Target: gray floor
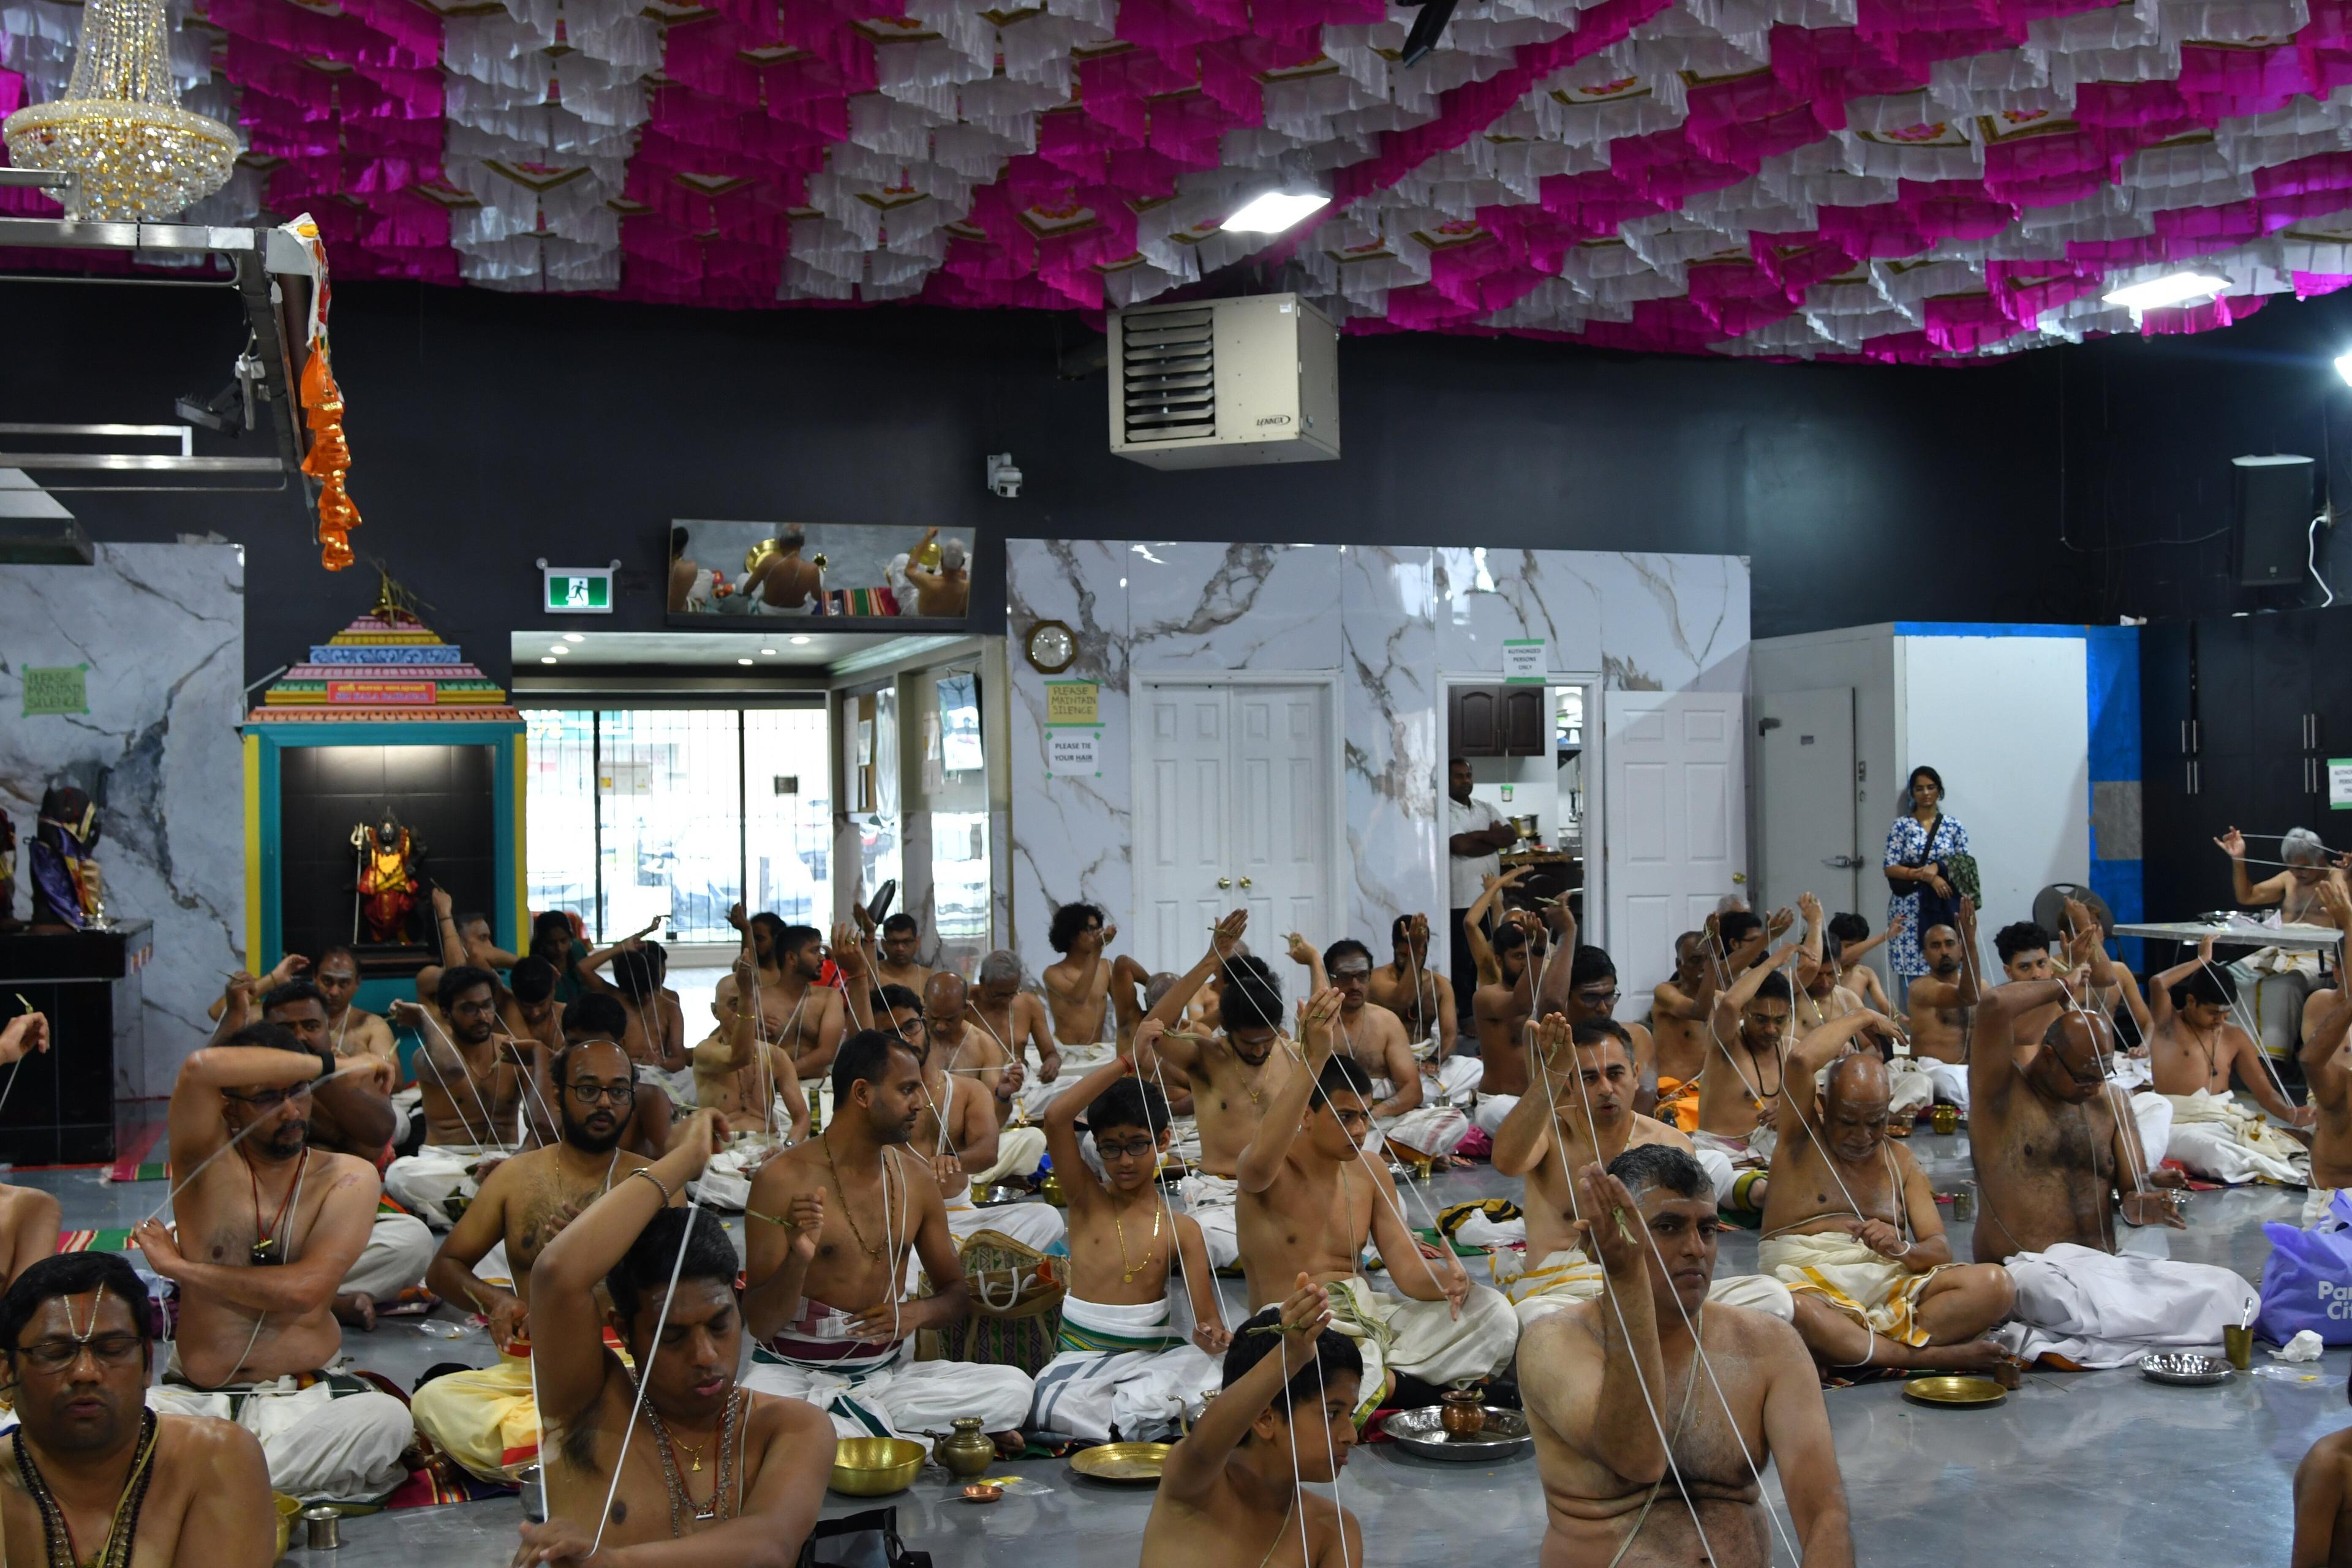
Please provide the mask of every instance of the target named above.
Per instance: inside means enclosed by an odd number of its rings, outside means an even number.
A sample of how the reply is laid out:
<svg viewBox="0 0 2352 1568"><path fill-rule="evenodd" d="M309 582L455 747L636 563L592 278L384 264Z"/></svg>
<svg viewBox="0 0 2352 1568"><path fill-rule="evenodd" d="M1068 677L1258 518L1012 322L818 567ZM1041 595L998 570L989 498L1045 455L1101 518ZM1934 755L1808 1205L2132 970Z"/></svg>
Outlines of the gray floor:
<svg viewBox="0 0 2352 1568"><path fill-rule="evenodd" d="M2000 1408L1945 1413L1905 1404L1891 1383L1832 1391L1827 1396L1862 1563L1933 1560L1961 1565L2102 1564L2128 1559L2135 1568L2285 1562L2291 1531L2291 1473L2314 1438L2347 1422L2345 1382L2352 1353L2336 1352L2288 1378L2239 1376L2214 1389L2177 1389L2147 1383L2136 1371L2033 1374ZM1109 1568L1133 1560L1151 1495L1088 1482L1051 1460L1004 1467L1045 1489L981 1509L962 1504L936 1469L894 1500L905 1538L942 1564ZM1531 1461L1523 1458L1494 1469L1431 1464L1384 1445L1360 1451L1341 1479L1340 1500L1363 1519L1370 1562L1456 1561L1472 1542L1502 1549L1505 1562L1531 1562L1543 1515ZM425 1560L439 1568L502 1568L512 1553L519 1505L507 1500L347 1521L338 1568L389 1568ZM2261 1222L2294 1218L2301 1194L2253 1187L2195 1196L2187 1234L2131 1233L2130 1248L2231 1267L2255 1279L2269 1248ZM493 1353L478 1330L451 1341L400 1323L346 1338L354 1361L408 1384L436 1361L487 1364ZM163 1200L163 1184L108 1185L93 1172L24 1173L16 1178L58 1193L69 1226L131 1224ZM1910 1145L1942 1189L1966 1175L1965 1140L1921 1131ZM1425 1191L1433 1205L1502 1191L1507 1185L1481 1168L1438 1176ZM1753 1233L1727 1234L1720 1270L1753 1269ZM876 1505L828 1498L828 1517ZM1966 1226L1954 1226L1956 1251L1967 1257ZM289 1563L323 1558L297 1550Z"/></svg>

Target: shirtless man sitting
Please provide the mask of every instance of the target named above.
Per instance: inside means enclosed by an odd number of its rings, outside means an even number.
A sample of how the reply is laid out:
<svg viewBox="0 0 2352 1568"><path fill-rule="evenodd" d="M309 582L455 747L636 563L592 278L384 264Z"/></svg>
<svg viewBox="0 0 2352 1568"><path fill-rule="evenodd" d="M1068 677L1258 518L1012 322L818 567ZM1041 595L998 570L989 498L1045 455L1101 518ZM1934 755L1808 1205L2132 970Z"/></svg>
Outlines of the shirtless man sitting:
<svg viewBox="0 0 2352 1568"><path fill-rule="evenodd" d="M426 1130L418 1152L393 1161L383 1173L384 1188L400 1205L436 1229L446 1229L474 1186L476 1168L485 1160L503 1157L520 1139L518 1114L533 1066L518 1041L498 1034L497 981L488 970L461 965L442 968L436 991L440 1024L412 1003L393 1004L394 1023L424 1028L415 1073Z"/></svg>
<svg viewBox="0 0 2352 1568"><path fill-rule="evenodd" d="M385 1018L353 1005L360 980L357 958L350 948L338 945L321 950L310 977L324 998L333 1050L339 1058L367 1054L394 1064L396 1071L396 1043Z"/></svg>
<svg viewBox="0 0 2352 1568"><path fill-rule="evenodd" d="M0 1301L0 1343L17 1420L15 1463L0 1466L0 1557L26 1564L80 1562L80 1542L96 1545L91 1562L141 1568L195 1568L269 1562L274 1545L269 1479L260 1446L248 1432L224 1419L145 1411L142 1400L152 1365L152 1306L145 1282L119 1253L89 1250L45 1259L17 1277Z"/></svg>
<svg viewBox="0 0 2352 1568"><path fill-rule="evenodd" d="M1254 1135L1268 1098L1299 1066L1280 1045L1285 1012L1279 984L1262 961L1238 952L1247 912L1236 910L1218 923L1205 955L1171 987L1147 1016L1144 1027L1157 1020L1165 1031L1154 1044L1159 1059L1174 1074L1167 1087L1190 1090L1202 1146L1197 1169L1186 1175L1179 1188L1190 1214L1201 1226L1214 1266L1227 1268L1238 1259L1235 1211L1237 1163ZM1203 1034L1176 1028L1192 997L1213 973L1223 974L1217 1027Z"/></svg>
<svg viewBox="0 0 2352 1568"><path fill-rule="evenodd" d="M1528 1270L1505 1285L1523 1328L1543 1316L1600 1295L1603 1270L1580 1248L1570 1173L1593 1164L1605 1166L1628 1148L1660 1142L1691 1152L1691 1142L1677 1128L1633 1110L1638 1081L1623 1028L1607 1018L1573 1025L1557 1013L1538 1025L1538 1080L1520 1100L1495 1135L1492 1160L1497 1174L1523 1177ZM1748 1275L1716 1280L1709 1298L1770 1312L1786 1321L1793 1310L1787 1289L1768 1279Z"/></svg>
<svg viewBox="0 0 2352 1568"><path fill-rule="evenodd" d="M691 1051L697 1107L719 1111L732 1128L775 1132L774 1103L780 1098L785 1110L784 1142L797 1142L806 1136L810 1114L791 1052L783 1043L761 1037L761 1010L724 1006L715 996L711 1008L719 1026ZM737 998L751 995L753 962L740 954L730 973Z"/></svg>
<svg viewBox="0 0 2352 1568"><path fill-rule="evenodd" d="M1927 1177L1906 1149L1886 1138L1890 1094L1886 1068L1874 1050L1853 1048L1874 1035L1891 1040L1894 1026L1880 1014L1860 1012L1816 1029L1797 1047L1788 1064L1795 1092L1782 1098L1759 1264L1790 1288L1795 1296L1795 1326L1818 1362L1830 1370L1871 1365L1965 1370L2008 1367L2000 1348L1978 1336L2008 1315L2014 1296L2007 1273L1989 1264L1955 1265ZM1811 1088L1826 1066L1827 1080L1817 1095Z"/></svg>
<svg viewBox="0 0 2352 1568"><path fill-rule="evenodd" d="M1720 967L1710 961L1703 931L1688 931L1676 939L1675 974L1654 988L1650 1026L1654 1043L1658 1115L1686 1133L1696 1127L1698 1079L1713 1052L1706 1027L1713 1010Z"/></svg>
<svg viewBox="0 0 2352 1568"><path fill-rule="evenodd" d="M1041 975L1054 1038L1066 1045L1081 1046L1102 1043L1109 1010L1110 966L1104 952L1118 933L1098 905L1076 902L1057 907L1053 917L1047 941L1062 959L1045 968Z"/></svg>
<svg viewBox="0 0 2352 1568"><path fill-rule="evenodd" d="M1907 993L1906 1018L1912 1054L1932 1080L1937 1100L1957 1106L1965 1116L1969 1110L1968 1063L1971 1010L1960 1001L1964 967L1973 969L1973 954L1965 951L1959 931L1950 925L1936 924L1923 931L1919 947L1929 972L1911 979Z"/></svg>
<svg viewBox="0 0 2352 1568"><path fill-rule="evenodd" d="M880 923L878 934L878 961L874 969L878 984L901 986L919 996L934 971L917 961L920 927L912 916L901 912L890 915Z"/></svg>
<svg viewBox="0 0 2352 1568"><path fill-rule="evenodd" d="M2171 1108L2170 1126L2160 1158L2169 1155L2196 1175L2231 1184L2258 1179L2302 1186L2309 1182L2308 1152L2291 1137L2245 1110L2231 1098L2233 1082L2246 1090L2262 1110L2288 1130L2308 1130L2317 1120L2317 1108L2294 1106L2282 1092L2260 1043L2232 1020L2238 985L2231 971L2211 963L2210 939L2191 960L2151 977L2154 1026L2149 1041L2150 1089ZM2030 1032L2033 1020L2029 1017L2019 1027ZM2154 1140L2155 1131L2144 1130L2143 1140Z"/></svg>
<svg viewBox="0 0 2352 1568"><path fill-rule="evenodd" d="M1434 1090L1446 1086L1446 1076L1426 1081L1422 1064L1416 1060L1402 1020L1390 1011L1369 1004L1369 982L1372 968L1370 950L1353 939L1341 939L1319 955L1328 984L1342 999L1337 1025L1339 1049L1358 1062L1373 1081L1375 1124L1382 1137L1413 1157L1425 1160L1448 1154L1470 1128L1467 1117L1449 1105L1425 1104ZM1450 1071L1453 1086L1446 1097L1473 1091L1484 1069L1475 1060L1465 1060Z"/></svg>
<svg viewBox="0 0 2352 1568"><path fill-rule="evenodd" d="M1520 1348L1520 1384L1545 1493L1548 1528L1538 1561L1542 1568L1655 1568L1708 1561L1722 1568L1766 1568L1773 1537L1756 1466L1775 1462L1805 1568L1853 1568L1851 1526L1819 1379L1802 1342L1785 1322L1726 1303L1708 1304L1719 1226L1707 1177L1683 1151L1655 1143L1632 1147L1606 1172L1590 1164L1578 1173L1575 1204L1583 1250L1599 1255L1607 1278L1605 1296L1549 1315L1528 1329ZM1662 1414L1682 1411L1668 1428Z"/></svg>
<svg viewBox="0 0 2352 1568"><path fill-rule="evenodd" d="M967 1016L979 1030L978 1038L968 1036L959 1056L959 1066L993 1071L1001 1076L991 1083L992 1090L1003 1089L1009 1077L1013 1091L1006 1102L1017 1097L1024 1110L1035 1114L1053 1096L1027 1083L1027 1054L1033 1044L1037 1053L1036 1086L1051 1086L1061 1073L1062 1062L1047 1008L1041 997L1022 989L1023 967L1017 955L1004 949L985 954L977 966L966 1005Z"/></svg>
<svg viewBox="0 0 2352 1568"><path fill-rule="evenodd" d="M369 1237L380 1188L373 1167L354 1156L314 1151L307 1143L310 1089L336 1069L331 1051L304 1049L288 1029L258 1023L192 1054L182 1064L167 1113L172 1170L186 1173L173 1200L177 1234L151 1216L131 1231L151 1270L179 1287L180 1310L173 1357L148 1401L159 1412L230 1417L260 1438L273 1488L306 1500L379 1501L406 1477L399 1458L414 1436L405 1405L341 1372L341 1332L332 1311L334 1298ZM334 1395L326 1403L300 1402L292 1379L325 1381Z"/></svg>
<svg viewBox="0 0 2352 1568"><path fill-rule="evenodd" d="M1474 1285L1450 1251L1434 1259L1412 1233L1388 1168L1365 1155L1360 1142L1370 1129L1369 1078L1352 1058L1333 1055L1339 999L1328 990L1311 1000L1305 1012L1303 1065L1268 1096L1255 1131L1237 1163L1239 1247L1253 1310L1274 1304L1294 1270L1331 1289L1337 1328L1358 1342L1365 1364L1360 1419L1389 1400L1400 1376L1432 1386L1490 1375L1510 1359L1518 1327L1508 1302L1490 1287ZM1361 1256L1368 1243L1377 1247L1400 1298L1375 1290L1363 1276Z"/></svg>
<svg viewBox="0 0 2352 1568"><path fill-rule="evenodd" d="M1332 1330L1329 1294L1301 1273L1286 1300L1254 1314L1234 1335L1223 1360L1222 1393L1167 1456L1143 1536L1139 1568L1198 1568L1202 1563L1248 1563L1258 1541L1267 1542L1257 1568L1343 1568L1364 1561L1360 1527L1353 1514L1300 1483L1334 1483L1358 1435L1353 1414L1364 1375L1355 1342Z"/></svg>
<svg viewBox="0 0 2352 1568"><path fill-rule="evenodd" d="M915 1043L925 1048L927 1065L955 1083L953 1093L964 1101L963 1114L984 1117L990 1124L989 1158L980 1165L964 1167L983 1183L1028 1177L1039 1170L1045 1149L1045 1134L1035 1126L1015 1124L1023 1075L1019 1064L1003 1064L993 1044L974 1023L968 984L959 974L944 970L933 973L922 995L922 1037Z"/></svg>
<svg viewBox="0 0 2352 1568"><path fill-rule="evenodd" d="M1474 1121L1491 1136L1528 1089L1525 1039L1529 1019L1534 1011L1539 955L1528 934L1528 923L1508 920L1496 932L1491 943L1491 959L1499 977L1493 983L1481 984L1472 997L1473 1024L1477 1037L1482 1070Z"/></svg>
<svg viewBox="0 0 2352 1568"><path fill-rule="evenodd" d="M1863 961L1868 952L1890 941L1905 928L1905 917L1896 915L1884 930L1873 935L1868 920L1860 914L1846 912L1831 916L1826 930L1839 942L1841 974L1839 983L1860 997L1864 1005L1884 1015L1892 1016L1895 1012L1876 971Z"/></svg>
<svg viewBox="0 0 2352 1568"><path fill-rule="evenodd" d="M443 1374L417 1388L412 1409L418 1430L466 1469L488 1480L511 1481L539 1457L540 1416L531 1384L530 1272L541 1250L589 1205L651 1161L620 1147L638 1094L633 1065L619 1044L607 1040L569 1047L555 1058L552 1080L561 1128L559 1141L499 1163L432 1260L426 1281L445 1300L483 1315L500 1360L488 1369ZM499 1272L511 1285L483 1279L475 1270L503 1244Z"/></svg>
<svg viewBox="0 0 2352 1568"><path fill-rule="evenodd" d="M814 602L823 592L823 569L802 554L806 542L804 531L793 526L782 531L773 539L774 547L742 581L740 590L757 613L794 613L822 606Z"/></svg>
<svg viewBox="0 0 2352 1568"><path fill-rule="evenodd" d="M700 1209L671 1206L710 1156L725 1128L710 1111L698 1111L680 1128L677 1147L657 1163L615 1183L543 1246L530 1274L538 1387L552 1441L545 1468L547 1522L523 1524L513 1568L629 1559L752 1568L795 1561L822 1506L835 1453L824 1417L803 1402L757 1394L737 1384L744 1326L734 1247L717 1219ZM607 1329L617 1335L627 1359L606 1346ZM697 1458L693 1469L678 1463L679 1450ZM691 1535L693 1546L663 1549Z"/></svg>
<svg viewBox="0 0 2352 1568"><path fill-rule="evenodd" d="M847 1026L842 994L818 983L825 963L824 934L812 926L786 924L772 914L763 913L742 920L740 903L730 910L730 919L741 931L757 966L751 990L766 1038L792 1055L796 1077L804 1083L824 1079ZM732 972L718 984L713 1006L729 1013L752 1010Z"/></svg>
<svg viewBox="0 0 2352 1568"><path fill-rule="evenodd" d="M820 1395L840 1436L895 1435L945 1429L956 1417L977 1416L1002 1444L1014 1443L1034 1395L1032 1378L1015 1367L913 1359L918 1332L961 1323L970 1309L971 1289L961 1266L930 1160L908 1149L925 1092L916 1049L889 1034L868 1030L853 1036L837 1053L834 1072L835 1112L819 1134L767 1163L754 1177L747 1207L745 1319L757 1344L745 1386L796 1397ZM909 1298L911 1263L918 1260L934 1292L927 1298Z"/></svg>
<svg viewBox="0 0 2352 1568"><path fill-rule="evenodd" d="M1396 1014L1405 1026L1408 1039L1419 1043L1436 1038L1432 1059L1442 1064L1457 1059L1459 1021L1456 1001L1449 977L1431 970L1428 963L1429 923L1425 914L1399 915L1391 924L1391 960L1369 977L1367 994L1371 1003Z"/></svg>
<svg viewBox="0 0 2352 1568"><path fill-rule="evenodd" d="M1791 950L1786 946L1739 975L1733 984L1717 996L1710 1028L1717 1057L1702 1076L1697 1127L1692 1136L1697 1150L1716 1152L1730 1163L1735 1173L1727 1184L1718 1179L1718 1198L1725 1207L1760 1214L1769 1192L1769 1170L1778 1112L1784 1099L1785 1056L1793 1037L1793 990L1780 966Z"/></svg>

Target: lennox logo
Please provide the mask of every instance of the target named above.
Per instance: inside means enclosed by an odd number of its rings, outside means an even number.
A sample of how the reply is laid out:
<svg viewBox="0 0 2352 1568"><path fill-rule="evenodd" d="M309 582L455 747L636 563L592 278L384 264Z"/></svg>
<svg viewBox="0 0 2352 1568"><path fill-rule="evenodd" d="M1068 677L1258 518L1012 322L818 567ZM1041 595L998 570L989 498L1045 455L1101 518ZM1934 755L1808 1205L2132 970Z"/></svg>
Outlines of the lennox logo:
<svg viewBox="0 0 2352 1568"><path fill-rule="evenodd" d="M1292 416L1286 414L1260 416L1255 422L1257 426L1286 426L1292 423Z"/></svg>

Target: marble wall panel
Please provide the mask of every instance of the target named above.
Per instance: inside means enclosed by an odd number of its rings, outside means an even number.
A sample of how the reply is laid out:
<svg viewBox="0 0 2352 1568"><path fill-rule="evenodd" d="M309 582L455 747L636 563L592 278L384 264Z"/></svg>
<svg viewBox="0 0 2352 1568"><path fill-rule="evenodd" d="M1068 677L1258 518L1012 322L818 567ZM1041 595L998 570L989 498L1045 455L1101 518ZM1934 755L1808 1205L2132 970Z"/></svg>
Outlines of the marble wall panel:
<svg viewBox="0 0 2352 1568"><path fill-rule="evenodd" d="M1382 960L1388 955L1388 929L1400 913L1429 912L1433 928L1444 926L1444 896L1437 882L1436 832L1438 798L1439 624L1445 606L1436 598L1433 553L1430 550L1354 546L1340 557L1347 833L1350 864L1347 933L1367 942Z"/></svg>
<svg viewBox="0 0 2352 1568"><path fill-rule="evenodd" d="M1009 846L1010 940L1034 964L1048 962L1045 934L1054 909L1080 898L1098 903L1125 922L1132 907L1130 749L1129 721L1129 554L1123 542L1013 540L1007 542L1011 784ZM1097 778L1048 776L1045 751L1046 680L1080 678L1098 682L1102 774ZM1030 627L1040 619L1060 620L1074 630L1077 649L1071 666L1055 677L1042 676L1027 661L1024 645Z"/></svg>
<svg viewBox="0 0 2352 1568"><path fill-rule="evenodd" d="M226 972L241 966L245 923L243 774L237 724L243 715L244 552L232 544L104 544L91 566L0 566L0 804L14 819L21 851L17 917L29 915L28 854L43 791L68 775L101 803L100 863L110 917L152 921L154 956L143 973L146 1088L166 1093L180 1059L211 1033L205 1011ZM87 714L24 717L21 670L28 666L87 665Z"/></svg>
<svg viewBox="0 0 2352 1568"><path fill-rule="evenodd" d="M1590 552L1443 547L1433 550L1438 668L1453 675L1501 674L1503 641L1540 637L1550 642L1550 668L1560 673L1588 673L1601 669L1604 618L1590 564L1600 558Z"/></svg>
<svg viewBox="0 0 2352 1568"><path fill-rule="evenodd" d="M1749 633L1749 573L1745 557L1597 552L1581 557L1601 596L1604 684L1614 689L1745 691Z"/></svg>
<svg viewBox="0 0 2352 1568"><path fill-rule="evenodd" d="M1129 656L1133 668L1150 673L1187 670L1306 671L1336 669L1341 666L1340 554L1334 546L1173 543L1132 542L1123 545L1131 628Z"/></svg>

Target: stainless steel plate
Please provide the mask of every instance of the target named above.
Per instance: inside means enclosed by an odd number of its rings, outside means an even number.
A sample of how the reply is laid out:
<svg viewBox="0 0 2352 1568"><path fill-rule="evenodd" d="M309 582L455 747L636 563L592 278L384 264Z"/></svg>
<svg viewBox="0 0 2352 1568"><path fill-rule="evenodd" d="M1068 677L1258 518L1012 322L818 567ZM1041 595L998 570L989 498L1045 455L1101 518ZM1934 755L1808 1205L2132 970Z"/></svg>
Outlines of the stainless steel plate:
<svg viewBox="0 0 2352 1568"><path fill-rule="evenodd" d="M1527 1418L1519 1412L1494 1406L1485 1407L1486 1426L1482 1433L1468 1438L1451 1436L1443 1430L1441 1407L1432 1406L1392 1413L1385 1421L1382 1431L1402 1447L1422 1457L1465 1463L1495 1462L1523 1452L1532 1444Z"/></svg>
<svg viewBox="0 0 2352 1568"><path fill-rule="evenodd" d="M2139 1365L2143 1374L2154 1381L2185 1386L2208 1386L2227 1381L2232 1370L2225 1361L2192 1352L2152 1352L2140 1359Z"/></svg>

